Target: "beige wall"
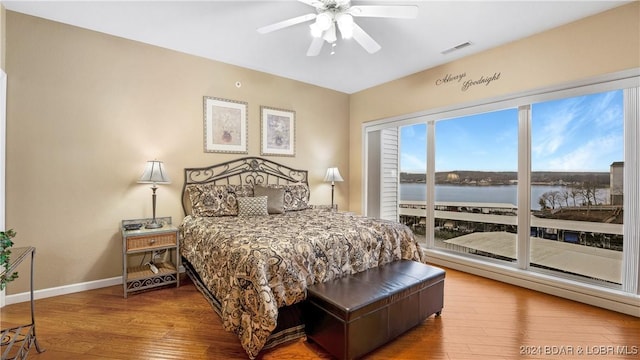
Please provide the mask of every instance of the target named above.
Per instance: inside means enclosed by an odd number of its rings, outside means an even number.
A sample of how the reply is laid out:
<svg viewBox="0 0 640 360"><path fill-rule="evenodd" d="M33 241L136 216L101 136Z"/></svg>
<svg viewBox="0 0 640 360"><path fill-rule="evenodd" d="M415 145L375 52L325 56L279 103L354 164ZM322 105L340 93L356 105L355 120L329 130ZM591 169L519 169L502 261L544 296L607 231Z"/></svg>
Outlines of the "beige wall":
<svg viewBox="0 0 640 360"><path fill-rule="evenodd" d="M362 124L374 120L415 113L422 111L489 99L628 69L640 67L640 7L638 1L588 18L453 62L351 95L350 126L350 170L348 180L350 184L349 209L361 213L362 195ZM466 72L466 78L478 79L482 76L489 76L500 72L500 79L487 86L480 85L463 92L459 83L450 83L437 86L435 81L449 74L454 75Z"/></svg>
<svg viewBox="0 0 640 360"><path fill-rule="evenodd" d="M349 95L258 72L8 11L6 16L8 92L7 145L7 226L17 231L16 246L32 245L37 248L35 285L41 289L121 276L121 240L118 226L121 219L151 217L151 191L148 185L136 184L146 160L157 158L164 161L173 183L159 187L157 216L172 216L176 224L182 220L180 197L183 168L213 164L245 155L203 153L203 95L249 102L249 155L260 155L260 105L293 110L296 114L296 157L270 157L292 167L310 169L311 203L330 204L330 185L322 181L327 167L336 165L346 174L348 169L348 129ZM9 295L27 290L28 268L20 269L24 275L9 288ZM345 209L348 197L348 184L344 181L336 186L336 201ZM235 87L236 80L243 84L240 88Z"/></svg>

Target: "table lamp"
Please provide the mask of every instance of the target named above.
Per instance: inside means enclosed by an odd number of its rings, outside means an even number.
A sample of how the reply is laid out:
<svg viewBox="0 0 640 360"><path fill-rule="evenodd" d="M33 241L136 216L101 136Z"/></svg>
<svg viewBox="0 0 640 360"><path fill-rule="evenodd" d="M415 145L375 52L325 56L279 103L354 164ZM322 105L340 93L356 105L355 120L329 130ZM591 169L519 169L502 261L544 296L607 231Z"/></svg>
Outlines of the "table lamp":
<svg viewBox="0 0 640 360"><path fill-rule="evenodd" d="M141 177L139 178L138 183L152 183L152 200L153 216L152 221L145 226L145 228L159 228L163 226L162 224L157 222L156 217L156 196L157 184L169 184L170 180L167 174L162 161L152 160L154 161L147 161L144 171Z"/></svg>
<svg viewBox="0 0 640 360"><path fill-rule="evenodd" d="M331 182L332 189L331 198L331 207L333 210L334 204L334 192L335 182L340 182L344 181L340 174L340 173L337 167L330 167L329 169L328 167L324 180L326 182Z"/></svg>

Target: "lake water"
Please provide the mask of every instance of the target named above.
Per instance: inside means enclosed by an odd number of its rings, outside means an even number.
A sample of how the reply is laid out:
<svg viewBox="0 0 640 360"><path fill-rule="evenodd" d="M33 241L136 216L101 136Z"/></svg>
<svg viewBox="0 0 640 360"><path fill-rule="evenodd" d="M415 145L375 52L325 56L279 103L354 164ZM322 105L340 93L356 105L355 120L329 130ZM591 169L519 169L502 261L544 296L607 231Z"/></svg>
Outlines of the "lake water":
<svg viewBox="0 0 640 360"><path fill-rule="evenodd" d="M444 202L468 202L491 203L507 203L517 205L517 185L480 186L440 185L435 185L435 201ZM426 185L418 183L402 183L400 186L400 200L426 201ZM537 201L543 193L551 191L561 191L568 188L562 186L540 185L532 185L532 208L536 210L541 209ZM608 198L608 189L601 189L602 194Z"/></svg>

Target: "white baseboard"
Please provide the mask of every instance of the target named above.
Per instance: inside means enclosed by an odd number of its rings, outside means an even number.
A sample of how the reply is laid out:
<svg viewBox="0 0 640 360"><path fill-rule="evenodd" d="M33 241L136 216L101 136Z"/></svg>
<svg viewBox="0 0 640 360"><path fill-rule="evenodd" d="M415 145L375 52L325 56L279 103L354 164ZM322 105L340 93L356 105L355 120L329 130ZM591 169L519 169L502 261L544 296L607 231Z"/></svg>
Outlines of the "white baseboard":
<svg viewBox="0 0 640 360"><path fill-rule="evenodd" d="M633 316L640 317L640 296L626 293L618 290L601 288L587 284L583 284L576 282L529 271L492 264L482 261L476 261L470 258L436 250L428 249L427 254L429 263L465 272L556 296Z"/></svg>
<svg viewBox="0 0 640 360"><path fill-rule="evenodd" d="M80 292L117 285L122 285L122 276L120 276L111 278L67 285L58 287L38 290L34 290L34 300L56 296ZM29 301L30 299L30 292L25 292L16 294L3 296L4 298L0 297L0 301L4 300L0 307L7 305ZM181 274L185 272L184 266L180 264L179 271Z"/></svg>
<svg viewBox="0 0 640 360"><path fill-rule="evenodd" d="M34 290L34 299L41 299L56 296L74 293L122 284L122 276L112 278L67 285L58 287L38 290ZM5 296L5 305L15 304L16 303L25 302L30 300L30 293L28 292L21 293Z"/></svg>

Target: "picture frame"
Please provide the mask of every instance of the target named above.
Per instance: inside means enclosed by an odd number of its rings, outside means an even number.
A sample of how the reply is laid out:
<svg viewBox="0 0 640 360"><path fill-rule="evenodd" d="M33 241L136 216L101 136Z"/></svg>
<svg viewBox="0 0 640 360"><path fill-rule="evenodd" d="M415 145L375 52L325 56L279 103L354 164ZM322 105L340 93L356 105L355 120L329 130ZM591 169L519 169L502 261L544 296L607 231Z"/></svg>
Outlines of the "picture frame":
<svg viewBox="0 0 640 360"><path fill-rule="evenodd" d="M204 96L203 100L204 120L204 152L231 153L239 153L244 154L248 153L248 119L247 110L248 106L247 102Z"/></svg>
<svg viewBox="0 0 640 360"><path fill-rule="evenodd" d="M290 110L279 109L266 106L261 106L261 155L291 156L295 156L295 112Z"/></svg>

